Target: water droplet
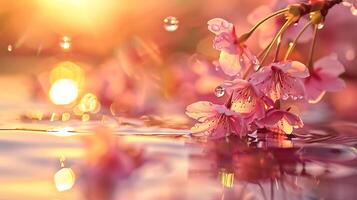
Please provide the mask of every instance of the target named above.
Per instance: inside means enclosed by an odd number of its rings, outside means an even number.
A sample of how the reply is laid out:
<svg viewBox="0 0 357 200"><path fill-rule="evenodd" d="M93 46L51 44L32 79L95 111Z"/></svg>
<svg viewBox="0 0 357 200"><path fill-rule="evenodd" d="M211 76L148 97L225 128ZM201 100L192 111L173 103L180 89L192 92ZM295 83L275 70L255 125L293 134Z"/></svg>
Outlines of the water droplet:
<svg viewBox="0 0 357 200"><path fill-rule="evenodd" d="M285 95L282 96L283 101L284 100L286 100L290 97L289 96L285 94Z"/></svg>
<svg viewBox="0 0 357 200"><path fill-rule="evenodd" d="M324 22L319 22L321 23L317 24L317 28L320 29L322 29L324 26Z"/></svg>
<svg viewBox="0 0 357 200"><path fill-rule="evenodd" d="M61 48L66 51L70 49L71 47L71 38L67 36L63 36L61 40L60 45Z"/></svg>
<svg viewBox="0 0 357 200"><path fill-rule="evenodd" d="M298 24L298 22L296 22L292 25L297 26Z"/></svg>
<svg viewBox="0 0 357 200"><path fill-rule="evenodd" d="M221 97L224 96L225 92L225 89L221 86L217 86L215 89L215 94L217 97Z"/></svg>
<svg viewBox="0 0 357 200"><path fill-rule="evenodd" d="M166 31L173 32L177 30L179 25L179 21L176 17L170 16L168 18L167 16L164 20L164 27Z"/></svg>
<svg viewBox="0 0 357 200"><path fill-rule="evenodd" d="M356 16L357 16L357 8L353 6L351 8L351 13Z"/></svg>
<svg viewBox="0 0 357 200"><path fill-rule="evenodd" d="M10 43L7 47L7 51L10 52L13 50L13 47Z"/></svg>

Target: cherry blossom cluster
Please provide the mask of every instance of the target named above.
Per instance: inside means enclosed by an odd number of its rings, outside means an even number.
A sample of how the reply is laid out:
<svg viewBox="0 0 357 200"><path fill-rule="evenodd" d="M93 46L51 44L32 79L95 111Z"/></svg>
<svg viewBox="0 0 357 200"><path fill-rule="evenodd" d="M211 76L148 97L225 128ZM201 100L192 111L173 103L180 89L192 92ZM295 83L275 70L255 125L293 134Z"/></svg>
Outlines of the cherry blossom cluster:
<svg viewBox="0 0 357 200"><path fill-rule="evenodd" d="M215 35L213 47L220 52L219 60L215 62L229 78L215 89L221 94L217 97L224 96L228 99L225 104L221 105L206 101L199 101L188 106L185 112L188 116L198 121L191 129L192 134L198 136L205 136L213 139L236 135L241 137L258 130L262 129L281 134L291 134L295 128L302 128L303 122L299 116L291 110L288 103L292 104L296 101L307 103L314 103L319 102L327 91L336 91L342 89L345 85L344 81L339 77L344 71L344 67L335 56L330 55L314 61L313 56L316 40L316 34L321 28L329 9L335 5L343 3L354 8L356 1L329 0L321 1L314 0L307 3L293 4L268 16L257 23L249 32L238 37L236 33L238 27L221 18L215 18L208 21L208 30ZM245 43L259 26L275 17L283 17L285 21L261 54L257 55L250 51ZM311 27L311 45L307 64L289 58L297 42L304 31ZM307 16L306 24L297 35L294 41L290 43L285 56L279 56L281 43L288 27L297 23L303 16ZM274 59L268 63L269 54L275 45L276 51Z"/></svg>

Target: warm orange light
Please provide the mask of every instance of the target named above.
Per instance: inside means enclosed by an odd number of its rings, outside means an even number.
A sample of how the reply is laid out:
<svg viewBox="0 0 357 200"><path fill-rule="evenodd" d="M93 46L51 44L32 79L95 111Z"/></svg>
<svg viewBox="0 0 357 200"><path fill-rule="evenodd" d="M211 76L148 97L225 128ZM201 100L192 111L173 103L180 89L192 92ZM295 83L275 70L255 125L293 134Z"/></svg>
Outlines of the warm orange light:
<svg viewBox="0 0 357 200"><path fill-rule="evenodd" d="M52 84L49 93L50 100L55 104L58 105L66 105L70 104L76 100L78 96L79 91L78 90L78 84L74 81L70 79L61 79Z"/></svg>
<svg viewBox="0 0 357 200"><path fill-rule="evenodd" d="M95 111L98 106L98 102L99 103L96 96L95 95L91 93L86 93L82 98L78 106L78 108L81 112L85 113L87 112L91 112Z"/></svg>
<svg viewBox="0 0 357 200"><path fill-rule="evenodd" d="M83 83L84 79L84 73L82 69L76 64L72 62L68 61L67 61L57 64L55 67L51 72L50 75L50 82L53 83L58 80L61 79L70 79L76 82L80 85Z"/></svg>
<svg viewBox="0 0 357 200"><path fill-rule="evenodd" d="M39 8L40 14L47 20L58 27L72 28L81 30L82 31L95 30L95 29L99 30L107 25L112 18L118 8L118 0L37 0Z"/></svg>
<svg viewBox="0 0 357 200"><path fill-rule="evenodd" d="M62 39L61 43L60 41L60 46L64 51L68 51L71 47L71 39L67 36L63 36Z"/></svg>

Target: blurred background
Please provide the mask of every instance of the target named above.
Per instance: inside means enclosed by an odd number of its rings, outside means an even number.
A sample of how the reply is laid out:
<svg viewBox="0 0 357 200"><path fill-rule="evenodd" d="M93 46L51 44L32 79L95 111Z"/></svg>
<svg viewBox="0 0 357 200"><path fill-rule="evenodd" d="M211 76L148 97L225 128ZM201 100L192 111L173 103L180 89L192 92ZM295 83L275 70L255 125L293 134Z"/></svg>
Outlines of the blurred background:
<svg viewBox="0 0 357 200"><path fill-rule="evenodd" d="M185 120L184 111L186 105L198 100L211 100L216 103L223 102L226 97L218 98L214 95L215 87L228 78L211 63L218 58L219 52L212 48L213 35L207 29L207 21L212 18L221 17L235 24L240 35L253 26L249 19L252 13L264 5L274 11L285 5L285 1L211 0L149 0L144 2L136 0L22 0L13 1L0 0L0 105L2 109L17 109L23 111L31 110L33 117L43 118L43 113L33 111L45 107L47 112L58 112L63 120L75 115L85 121L89 118L88 113L103 113L116 116L139 117L148 115L163 118L173 118ZM343 76L347 83L347 88L337 93L329 93L322 102L312 106L304 115L305 120L317 122L332 118L354 120L357 114L357 105L354 101L357 97L357 62L356 58L357 42L357 17L353 16L346 7L339 5L331 10L321 31L318 36L316 59L331 54L336 54L346 67L346 72ZM308 42L298 44L293 57L306 63ZM260 32L255 33L248 43L253 52L257 54L261 51L258 38L262 36L267 27Z"/></svg>

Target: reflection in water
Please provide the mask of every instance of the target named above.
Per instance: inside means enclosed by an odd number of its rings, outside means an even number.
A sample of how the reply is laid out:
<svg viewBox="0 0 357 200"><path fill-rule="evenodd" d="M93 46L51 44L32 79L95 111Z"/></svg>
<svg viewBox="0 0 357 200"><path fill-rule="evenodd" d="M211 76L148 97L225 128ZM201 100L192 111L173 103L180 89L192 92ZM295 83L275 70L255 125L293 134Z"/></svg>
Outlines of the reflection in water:
<svg viewBox="0 0 357 200"><path fill-rule="evenodd" d="M344 182L346 178L349 182L357 177L357 152L355 148L342 145L309 144L293 146L293 140L274 135L271 133L264 133L264 137L259 136L247 139L232 138L213 141L204 145L202 156L192 156L191 159L196 163L201 163L205 168L198 168L190 173L199 176L212 176L217 178L223 186L221 199L328 199L353 199L357 197L352 185L348 182ZM340 187L346 184L346 186L344 194L337 193L330 195L327 187L335 186ZM282 145L288 141L292 142L287 148ZM356 185L356 180L352 182Z"/></svg>
<svg viewBox="0 0 357 200"><path fill-rule="evenodd" d="M55 185L57 190L60 192L62 192L68 190L72 188L75 182L75 174L71 168L65 168L64 161L65 163L65 156L62 155L60 159L60 165L61 169L55 173L54 178Z"/></svg>
<svg viewBox="0 0 357 200"><path fill-rule="evenodd" d="M212 141L200 141L186 136L186 131L182 131L183 137L179 137L177 131L173 136L163 133L169 129L150 128L150 132L159 133L160 137L142 135L143 129L126 127L128 131L116 136L106 129L98 129L95 133L77 134L63 137L43 132L39 134L26 131L2 131L0 135L0 151L6 153L0 155L0 166L0 193L8 199L77 199L82 200L100 199L104 200L121 199L138 199L143 200L170 199L199 200L224 199L268 200L303 199L356 199L357 193L355 186L357 182L357 155L355 146L357 125L344 123L321 127L315 126L288 137L267 132L258 132L246 138L230 138ZM67 162L62 159L62 164L58 170L58 156L64 154ZM53 188L53 176L55 171L55 186ZM319 139L322 135L324 140Z"/></svg>
<svg viewBox="0 0 357 200"><path fill-rule="evenodd" d="M54 179L56 187L59 192L62 192L68 190L72 188L75 182L75 175L72 169L70 168L62 168L54 175Z"/></svg>

